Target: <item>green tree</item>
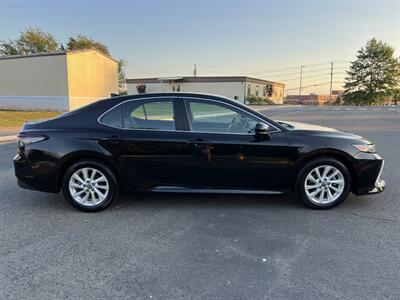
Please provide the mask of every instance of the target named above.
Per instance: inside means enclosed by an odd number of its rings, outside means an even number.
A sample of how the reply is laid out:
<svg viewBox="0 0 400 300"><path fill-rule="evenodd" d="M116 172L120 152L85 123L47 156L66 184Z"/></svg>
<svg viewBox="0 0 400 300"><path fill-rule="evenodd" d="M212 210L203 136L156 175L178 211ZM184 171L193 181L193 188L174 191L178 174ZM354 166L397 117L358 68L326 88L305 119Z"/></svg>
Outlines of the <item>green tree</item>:
<svg viewBox="0 0 400 300"><path fill-rule="evenodd" d="M78 50L91 49L95 49L109 56L110 56L110 52L107 46L101 42L97 41L94 40L86 36L78 34L74 37L70 37L66 45L67 50Z"/></svg>
<svg viewBox="0 0 400 300"><path fill-rule="evenodd" d="M395 105L399 104L400 102L400 89L397 89L393 94L393 101Z"/></svg>
<svg viewBox="0 0 400 300"><path fill-rule="evenodd" d="M265 87L265 93L268 97L272 97L273 96L275 92L274 88L272 84L267 84Z"/></svg>
<svg viewBox="0 0 400 300"><path fill-rule="evenodd" d="M111 57L108 47L100 41L96 41L84 35L79 34L74 37L70 37L66 45L67 50L78 50L91 49L95 49ZM118 78L120 94L126 94L125 79L125 72L124 68L125 62L122 60L120 60L118 66Z"/></svg>
<svg viewBox="0 0 400 300"><path fill-rule="evenodd" d="M394 56L394 48L383 42L374 38L367 42L366 46L361 48L357 53L357 59L351 63L350 69L347 72L347 76L345 80L345 91L343 98L345 104L366 105L377 103L387 97L392 95L399 86L400 82L400 59Z"/></svg>
<svg viewBox="0 0 400 300"><path fill-rule="evenodd" d="M16 40L0 41L0 55L9 55L26 54L42 52L54 52L58 50L58 43L53 36L49 33L45 32L40 29L36 27L34 28L30 27L24 31L21 31L19 36Z"/></svg>

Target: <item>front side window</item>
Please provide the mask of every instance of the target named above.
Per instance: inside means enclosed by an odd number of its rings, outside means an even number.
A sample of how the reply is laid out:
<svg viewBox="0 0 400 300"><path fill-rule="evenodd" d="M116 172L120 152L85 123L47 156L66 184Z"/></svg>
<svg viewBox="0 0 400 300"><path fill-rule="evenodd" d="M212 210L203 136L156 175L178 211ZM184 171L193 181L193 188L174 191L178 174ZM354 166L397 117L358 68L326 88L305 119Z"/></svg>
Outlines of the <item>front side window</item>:
<svg viewBox="0 0 400 300"><path fill-rule="evenodd" d="M175 122L173 104L172 100L167 100L163 101L150 101L143 103L139 104L135 101L131 101L124 104L123 111L123 127L129 129L144 129L167 130L175 130Z"/></svg>
<svg viewBox="0 0 400 300"><path fill-rule="evenodd" d="M190 126L192 131L219 133L225 133L248 134L254 132L256 124L262 121L245 112L222 104L202 101L190 100L187 103Z"/></svg>

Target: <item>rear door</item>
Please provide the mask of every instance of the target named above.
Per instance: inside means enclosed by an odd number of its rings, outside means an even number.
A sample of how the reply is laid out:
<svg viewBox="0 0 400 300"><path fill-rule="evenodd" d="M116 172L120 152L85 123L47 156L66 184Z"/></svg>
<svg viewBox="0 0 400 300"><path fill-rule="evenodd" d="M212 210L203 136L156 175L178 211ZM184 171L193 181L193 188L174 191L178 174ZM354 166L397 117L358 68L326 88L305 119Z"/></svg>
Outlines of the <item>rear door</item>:
<svg viewBox="0 0 400 300"><path fill-rule="evenodd" d="M115 135L103 143L108 143L108 149L112 149L113 154L118 160L123 178L127 186L136 189L173 185L181 186L185 181L185 173L187 170L187 132L183 131L179 110L179 100L175 97L159 97L155 98L146 98L142 100L137 100L127 101L114 109L119 111L122 116L121 128L115 130Z"/></svg>

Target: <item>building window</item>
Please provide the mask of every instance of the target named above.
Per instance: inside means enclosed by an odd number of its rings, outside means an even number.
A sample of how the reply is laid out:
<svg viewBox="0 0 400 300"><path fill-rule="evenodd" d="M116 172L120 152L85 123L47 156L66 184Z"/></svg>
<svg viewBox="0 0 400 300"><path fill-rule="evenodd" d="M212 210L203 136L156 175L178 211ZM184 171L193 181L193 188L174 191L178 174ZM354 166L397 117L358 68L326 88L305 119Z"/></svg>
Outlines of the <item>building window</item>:
<svg viewBox="0 0 400 300"><path fill-rule="evenodd" d="M259 87L260 86L256 85L255 95L258 96L259 94Z"/></svg>
<svg viewBox="0 0 400 300"><path fill-rule="evenodd" d="M248 84L247 87L247 97L250 97L251 95L251 84Z"/></svg>

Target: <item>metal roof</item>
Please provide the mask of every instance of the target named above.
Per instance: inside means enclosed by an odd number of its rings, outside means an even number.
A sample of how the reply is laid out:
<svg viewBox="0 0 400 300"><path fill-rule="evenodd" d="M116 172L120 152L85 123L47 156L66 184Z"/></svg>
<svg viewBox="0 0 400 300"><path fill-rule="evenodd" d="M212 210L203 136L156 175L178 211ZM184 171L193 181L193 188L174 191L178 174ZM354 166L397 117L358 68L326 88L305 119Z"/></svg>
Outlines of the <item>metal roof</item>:
<svg viewBox="0 0 400 300"><path fill-rule="evenodd" d="M31 53L27 54L22 54L7 56L0 56L0 60L16 59L25 58L29 58L40 57L49 56L66 55L75 54L83 52L96 52L118 63L118 60L115 59L107 55L96 49L85 49L81 50L70 50L66 51L48 52Z"/></svg>
<svg viewBox="0 0 400 300"><path fill-rule="evenodd" d="M160 83L160 81L167 81L184 82L182 83L189 82L246 82L260 84L273 84L280 85L284 87L286 85L283 83L275 82L251 77L243 76L196 76L198 77L190 76L185 76L181 77L177 76L176 77L154 78L143 78L127 79L125 83Z"/></svg>

